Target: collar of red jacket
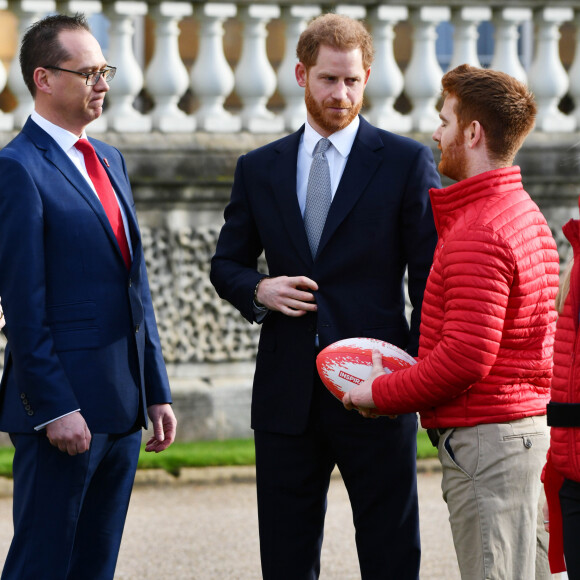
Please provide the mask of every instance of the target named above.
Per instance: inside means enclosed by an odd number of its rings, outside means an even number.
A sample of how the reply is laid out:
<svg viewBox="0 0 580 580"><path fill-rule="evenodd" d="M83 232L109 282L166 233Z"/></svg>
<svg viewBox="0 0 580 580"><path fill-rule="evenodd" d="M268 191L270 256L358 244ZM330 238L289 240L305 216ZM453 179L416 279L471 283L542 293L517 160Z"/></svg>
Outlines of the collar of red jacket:
<svg viewBox="0 0 580 580"><path fill-rule="evenodd" d="M437 230L440 234L445 229L449 227L457 220L458 216L462 214L468 209L483 202L487 202L491 196L502 197L522 188L520 166L510 166L512 167L501 168L485 172L455 183L447 187L438 189L434 188L429 190Z"/></svg>

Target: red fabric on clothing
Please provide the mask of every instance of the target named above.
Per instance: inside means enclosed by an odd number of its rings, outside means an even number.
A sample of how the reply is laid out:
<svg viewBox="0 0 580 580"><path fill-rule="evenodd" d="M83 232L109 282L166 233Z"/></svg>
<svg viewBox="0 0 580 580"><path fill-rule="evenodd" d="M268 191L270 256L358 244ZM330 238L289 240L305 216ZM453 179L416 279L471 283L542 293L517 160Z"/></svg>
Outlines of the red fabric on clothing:
<svg viewBox="0 0 580 580"><path fill-rule="evenodd" d="M373 399L381 414L396 414L420 411L422 425L427 428L467 427L485 423L508 422L529 416L546 414L552 370L552 358L556 316L554 301L558 286L559 260L555 242L544 217L522 186L519 167L514 166L485 172L442 189L432 189L430 193L439 239L423 299L419 356L419 362L410 368L377 378L373 383Z"/></svg>
<svg viewBox="0 0 580 580"><path fill-rule="evenodd" d="M558 403L580 403L580 343L578 335L580 304L580 220L570 220L562 229L572 246L574 254L574 264L570 280L570 289L565 301L563 310L558 319L554 352L554 375L551 392L551 401ZM550 454L554 468L566 478L576 481L580 481L580 428L551 427L551 435Z"/></svg>
<svg viewBox="0 0 580 580"><path fill-rule="evenodd" d="M574 263L570 279L570 289L557 322L556 337L554 349L554 373L551 390L551 402L580 404L580 343L578 339L580 304L580 220L573 219L564 225L563 230L573 249ZM551 571L555 573L565 570L563 547L562 517L559 496L559 491L565 478L575 481L580 481L580 428L562 427L552 426L550 448L543 478L550 516L550 534L549 557Z"/></svg>
<svg viewBox="0 0 580 580"><path fill-rule="evenodd" d="M549 517L549 544L548 555L550 570L553 574L565 571L566 567L564 558L563 541L563 530L562 515L559 494L564 478L554 467L550 457L550 452L549 450L547 462L542 473L542 480L544 484L546 499L548 505Z"/></svg>
<svg viewBox="0 0 580 580"><path fill-rule="evenodd" d="M109 178L93 147L87 139L79 139L74 146L83 154L87 171L96 191L106 213L120 249L127 268L130 268L131 260L131 256L124 226L119 205Z"/></svg>

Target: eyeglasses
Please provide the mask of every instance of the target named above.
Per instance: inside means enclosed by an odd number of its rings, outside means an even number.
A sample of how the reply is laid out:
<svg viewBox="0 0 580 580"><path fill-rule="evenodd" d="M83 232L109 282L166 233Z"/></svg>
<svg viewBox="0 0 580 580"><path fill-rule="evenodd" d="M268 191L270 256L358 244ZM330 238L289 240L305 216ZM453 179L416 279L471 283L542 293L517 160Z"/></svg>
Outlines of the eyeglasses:
<svg viewBox="0 0 580 580"><path fill-rule="evenodd" d="M116 72L116 67L109 66L105 67L105 69L89 73L71 70L49 65L41 68L43 68L55 70L72 73L81 76L85 77L86 85L89 86L93 86L97 84L102 76L108 84L114 77Z"/></svg>

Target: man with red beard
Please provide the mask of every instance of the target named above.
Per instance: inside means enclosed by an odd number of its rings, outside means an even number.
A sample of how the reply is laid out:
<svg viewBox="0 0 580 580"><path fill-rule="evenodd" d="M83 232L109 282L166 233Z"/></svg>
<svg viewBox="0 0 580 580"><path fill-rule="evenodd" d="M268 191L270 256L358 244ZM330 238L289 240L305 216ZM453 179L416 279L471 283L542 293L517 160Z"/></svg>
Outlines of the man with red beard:
<svg viewBox="0 0 580 580"><path fill-rule="evenodd" d="M272 580L304 580L318 577L327 492L332 471L338 465L351 500L362 579L418 579L420 551L416 483L416 416L413 412L394 421L385 418L372 423L347 411L323 386L314 368L317 352L332 342L354 336L369 336L388 341L416 354L422 297L437 240L428 195L429 188L441 186L429 147L371 126L359 114L373 56L372 39L360 21L328 13L314 20L301 35L297 49L296 80L305 90L307 122L299 131L239 158L233 188L211 269L211 279L219 294L233 304L248 321L262 323L253 389L252 424L255 434L259 526L263 577ZM405 314L404 275L407 268L413 312L409 328ZM268 272L258 271L258 258L264 251Z"/></svg>
<svg viewBox="0 0 580 580"><path fill-rule="evenodd" d="M383 371L380 354L373 353L374 368L371 377L344 397L345 407L368 415L420 412L422 421L437 446L443 470L442 491L449 510L451 527L462 578L469 580L535 579L541 576L536 564L538 506L541 489L540 477L549 442L545 410L549 400L556 315L554 301L557 290L559 267L556 245L542 213L523 189L519 167L512 165L516 154L535 122L536 106L532 95L524 85L504 73L462 65L446 73L442 80L444 103L440 116L441 124L433 136L441 151L440 172L458 182L447 188L430 190L439 239L424 296L418 364L387 376Z"/></svg>

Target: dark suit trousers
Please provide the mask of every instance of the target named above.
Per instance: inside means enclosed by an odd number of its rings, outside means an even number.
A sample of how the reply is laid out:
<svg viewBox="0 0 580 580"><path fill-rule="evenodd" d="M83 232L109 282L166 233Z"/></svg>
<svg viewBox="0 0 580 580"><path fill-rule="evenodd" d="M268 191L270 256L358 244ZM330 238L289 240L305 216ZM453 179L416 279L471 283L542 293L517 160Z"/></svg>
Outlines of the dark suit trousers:
<svg viewBox="0 0 580 580"><path fill-rule="evenodd" d="M327 494L331 473L336 463L339 467L351 501L362 580L413 580L419 577L420 548L416 478L416 415L405 415L393 420L386 418L364 419L358 413L345 411L341 403L330 394L316 376L309 426L303 435L288 435L255 431L258 506L262 571L264 580L309 580L318 578Z"/></svg>
<svg viewBox="0 0 580 580"><path fill-rule="evenodd" d="M89 452L70 457L51 445L43 430L38 434L10 434L16 451L13 465L14 483L13 513L14 521L14 535L2 574L2 580L109 580L113 577L138 459L141 436L140 431L124 436L111 436L104 434L93 434Z"/></svg>

